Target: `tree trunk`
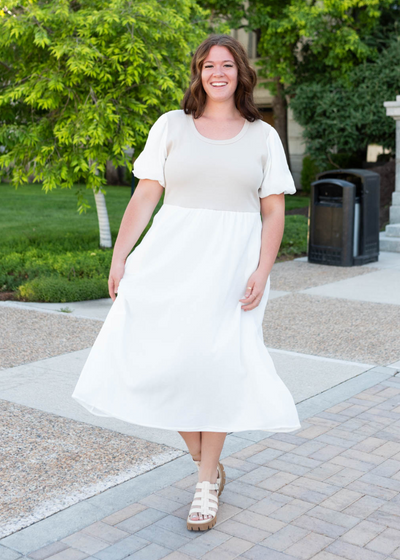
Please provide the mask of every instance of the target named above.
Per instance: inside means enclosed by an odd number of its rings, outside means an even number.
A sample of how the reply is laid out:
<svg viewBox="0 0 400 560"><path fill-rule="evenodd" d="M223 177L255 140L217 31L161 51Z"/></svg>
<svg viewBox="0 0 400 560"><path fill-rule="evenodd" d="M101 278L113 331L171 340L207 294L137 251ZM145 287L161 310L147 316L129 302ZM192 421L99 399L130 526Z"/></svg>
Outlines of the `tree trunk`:
<svg viewBox="0 0 400 560"><path fill-rule="evenodd" d="M112 248L112 240L110 227L105 197L103 193L100 191L96 193L94 188L93 190L99 224L100 244L99 242L101 248ZM89 159L89 163L90 167L94 162L96 165L95 169L95 173L97 176L99 172L97 166L96 161L90 158Z"/></svg>
<svg viewBox="0 0 400 560"><path fill-rule="evenodd" d="M275 81L277 89L277 93L274 97L272 102L272 106L274 115L274 125L281 139L285 152L287 159L288 164L290 169L290 159L288 143L287 103L283 84L279 81L279 77L275 77Z"/></svg>
<svg viewBox="0 0 400 560"><path fill-rule="evenodd" d="M103 193L99 191L100 192L95 193L94 191L94 196L96 204L99 225L100 239L100 248L112 248L112 240L109 221L105 197Z"/></svg>

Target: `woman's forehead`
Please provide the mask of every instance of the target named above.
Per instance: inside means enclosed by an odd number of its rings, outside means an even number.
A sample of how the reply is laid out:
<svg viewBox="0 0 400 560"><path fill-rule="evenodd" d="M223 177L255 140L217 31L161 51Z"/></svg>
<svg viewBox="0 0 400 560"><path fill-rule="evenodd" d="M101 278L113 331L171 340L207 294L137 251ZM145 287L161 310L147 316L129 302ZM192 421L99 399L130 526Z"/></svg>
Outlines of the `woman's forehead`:
<svg viewBox="0 0 400 560"><path fill-rule="evenodd" d="M220 62L233 61L234 63L234 58L232 54L227 47L222 46L218 45L214 45L210 50L204 62Z"/></svg>

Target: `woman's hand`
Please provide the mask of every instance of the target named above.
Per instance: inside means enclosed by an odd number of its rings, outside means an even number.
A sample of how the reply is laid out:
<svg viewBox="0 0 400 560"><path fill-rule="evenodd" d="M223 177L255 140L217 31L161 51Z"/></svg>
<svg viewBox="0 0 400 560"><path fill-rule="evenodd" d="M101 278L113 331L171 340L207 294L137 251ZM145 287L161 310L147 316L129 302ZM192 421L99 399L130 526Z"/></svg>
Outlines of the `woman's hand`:
<svg viewBox="0 0 400 560"><path fill-rule="evenodd" d="M118 288L120 281L124 274L125 266L125 260L121 261L115 261L117 262L112 261L110 271L108 282L109 294L113 302L115 301Z"/></svg>
<svg viewBox="0 0 400 560"><path fill-rule="evenodd" d="M261 300L264 293L265 287L269 277L264 275L266 274L257 268L256 270L250 277L248 281L246 290L245 297L239 300L240 301L245 303L241 308L245 311L251 310L257 307Z"/></svg>

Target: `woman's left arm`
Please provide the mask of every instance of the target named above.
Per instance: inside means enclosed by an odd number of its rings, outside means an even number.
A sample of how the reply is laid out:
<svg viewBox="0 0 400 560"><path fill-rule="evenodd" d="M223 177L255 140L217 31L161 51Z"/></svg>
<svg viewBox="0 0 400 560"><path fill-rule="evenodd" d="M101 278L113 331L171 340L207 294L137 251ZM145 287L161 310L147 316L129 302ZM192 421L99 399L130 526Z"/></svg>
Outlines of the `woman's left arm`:
<svg viewBox="0 0 400 560"><path fill-rule="evenodd" d="M259 263L257 269L253 272L248 281L246 289L245 297L238 301L245 303L241 307L245 311L253 309L258 306L262 298L269 275L271 271L280 247L283 235L285 223L285 202L284 193L269 195L260 199L262 222L261 247Z"/></svg>

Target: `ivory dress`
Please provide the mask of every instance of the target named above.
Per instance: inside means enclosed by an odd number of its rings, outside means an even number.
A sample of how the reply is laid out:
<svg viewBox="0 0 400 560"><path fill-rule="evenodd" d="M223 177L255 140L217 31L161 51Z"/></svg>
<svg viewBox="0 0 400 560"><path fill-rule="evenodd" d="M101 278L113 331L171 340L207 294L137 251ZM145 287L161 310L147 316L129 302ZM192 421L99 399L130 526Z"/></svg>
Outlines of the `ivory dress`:
<svg viewBox="0 0 400 560"><path fill-rule="evenodd" d="M263 339L262 323L270 288L269 277L260 304L252 310L244 311L240 299L244 297L249 277L257 268L260 254L262 224L259 199L272 194L292 194L296 191L279 136L273 127L260 120L246 121L238 135L226 140L212 140L200 134L191 115L186 115L182 109L162 114L151 128L144 150L134 162L135 177L157 180L165 189L164 202L141 242L128 257L115 301L93 346L71 397L94 415L113 417L135 424L178 431L200 431L231 432L254 430L273 432L290 432L302 428L292 395L277 373Z"/></svg>

